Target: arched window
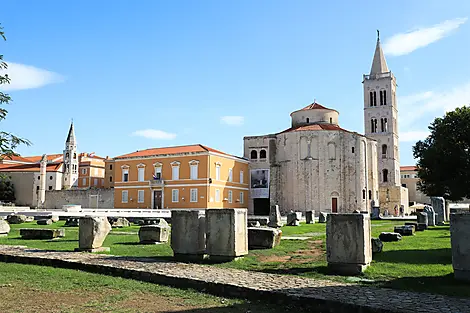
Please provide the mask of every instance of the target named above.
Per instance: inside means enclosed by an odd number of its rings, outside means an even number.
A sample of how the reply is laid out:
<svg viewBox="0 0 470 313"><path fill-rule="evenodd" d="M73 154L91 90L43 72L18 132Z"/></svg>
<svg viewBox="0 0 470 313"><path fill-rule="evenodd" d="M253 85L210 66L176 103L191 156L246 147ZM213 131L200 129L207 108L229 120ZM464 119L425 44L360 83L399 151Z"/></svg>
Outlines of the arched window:
<svg viewBox="0 0 470 313"><path fill-rule="evenodd" d="M382 146L382 158L387 158L387 145L385 144L383 145Z"/></svg>
<svg viewBox="0 0 470 313"><path fill-rule="evenodd" d="M256 159L258 158L257 153L257 151L256 150L252 150L250 154L250 158L252 159Z"/></svg>
<svg viewBox="0 0 470 313"><path fill-rule="evenodd" d="M388 124L387 118L381 118L381 132L386 132L388 131L388 127L387 122Z"/></svg>
<svg viewBox="0 0 470 313"><path fill-rule="evenodd" d="M383 169L383 182L388 182L388 171L387 169Z"/></svg>
<svg viewBox="0 0 470 313"><path fill-rule="evenodd" d="M377 119L373 118L371 120L371 133L376 133L377 131Z"/></svg>
<svg viewBox="0 0 470 313"><path fill-rule="evenodd" d="M369 197L369 201L370 200L372 199L372 192L370 189L368 193Z"/></svg>
<svg viewBox="0 0 470 313"><path fill-rule="evenodd" d="M260 159L266 159L266 150L262 149L261 151L260 149L260 156L259 154Z"/></svg>
<svg viewBox="0 0 470 313"><path fill-rule="evenodd" d="M366 191L364 188L362 191L362 199L365 200L366 198Z"/></svg>
<svg viewBox="0 0 470 313"><path fill-rule="evenodd" d="M78 158L77 157L76 153L74 153L73 158L74 159Z"/></svg>
<svg viewBox="0 0 470 313"><path fill-rule="evenodd" d="M69 157L69 153L67 151L66 155L66 159L70 158Z"/></svg>
<svg viewBox="0 0 470 313"><path fill-rule="evenodd" d="M386 90L382 90L381 92L380 90L380 105L385 105L387 104L386 97Z"/></svg>
<svg viewBox="0 0 470 313"><path fill-rule="evenodd" d="M306 118L306 122L309 123L309 118Z"/></svg>
<svg viewBox="0 0 470 313"><path fill-rule="evenodd" d="M330 124L332 124L332 121L333 123L331 116L330 118L329 121L330 119Z"/></svg>
<svg viewBox="0 0 470 313"><path fill-rule="evenodd" d="M371 91L370 94L370 105L371 107L376 106L377 106L376 97L376 93L375 91Z"/></svg>

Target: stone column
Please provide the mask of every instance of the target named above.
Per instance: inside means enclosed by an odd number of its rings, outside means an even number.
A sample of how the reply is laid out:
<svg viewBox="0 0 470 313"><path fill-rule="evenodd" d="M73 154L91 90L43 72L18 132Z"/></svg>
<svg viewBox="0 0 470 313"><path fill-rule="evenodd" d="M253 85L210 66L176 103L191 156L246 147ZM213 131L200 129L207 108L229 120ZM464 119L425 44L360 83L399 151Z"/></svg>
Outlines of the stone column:
<svg viewBox="0 0 470 313"><path fill-rule="evenodd" d="M468 240L470 237L470 213L452 213L450 216L451 249L452 251L452 264L454 271L454 277L458 280L470 281L470 241Z"/></svg>
<svg viewBox="0 0 470 313"><path fill-rule="evenodd" d="M306 214L306 224L314 224L315 222L315 211L311 210L307 211L306 210L305 216Z"/></svg>
<svg viewBox="0 0 470 313"><path fill-rule="evenodd" d="M328 214L327 218L326 233L327 257L328 266L332 272L341 275L356 275L361 273L369 266L372 259L371 234L371 226L369 214L349 213L342 213L340 214Z"/></svg>
<svg viewBox="0 0 470 313"><path fill-rule="evenodd" d="M101 247L104 241L111 230L111 225L106 217L86 216L79 219L79 248L76 248L75 251L100 252L106 251L110 251L110 247Z"/></svg>
<svg viewBox="0 0 470 313"><path fill-rule="evenodd" d="M446 217L445 208L446 206L445 201L443 197L431 197L431 201L434 211L437 215L436 216L436 225L442 225L445 220L447 219Z"/></svg>
<svg viewBox="0 0 470 313"><path fill-rule="evenodd" d="M47 174L46 176L47 162L47 158L46 154L44 154L40 162L40 176L39 187L38 196L37 198L38 202L37 207L39 208L43 208L45 200L46 182Z"/></svg>
<svg viewBox="0 0 470 313"><path fill-rule="evenodd" d="M175 258L181 260L194 260L196 261L204 259L206 246L205 242L206 238L205 229L205 214L204 210L190 210L171 210L171 246Z"/></svg>

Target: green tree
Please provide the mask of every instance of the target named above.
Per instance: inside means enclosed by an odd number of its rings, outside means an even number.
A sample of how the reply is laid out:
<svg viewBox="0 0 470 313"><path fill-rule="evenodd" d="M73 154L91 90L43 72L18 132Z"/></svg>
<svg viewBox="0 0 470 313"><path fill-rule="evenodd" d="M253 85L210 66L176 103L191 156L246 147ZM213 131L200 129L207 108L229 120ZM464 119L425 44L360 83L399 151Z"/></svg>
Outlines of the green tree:
<svg viewBox="0 0 470 313"><path fill-rule="evenodd" d="M18 137L9 132L0 129L0 159L6 156L16 155L15 150L16 147L21 144L25 144L29 146L31 143L26 139ZM5 106L9 104L12 100L9 95L1 91L1 84L10 84L10 79L4 71L9 67L3 60L3 54L0 54L0 122L6 118L8 112ZM0 24L0 37L6 41L6 38L2 27Z"/></svg>
<svg viewBox="0 0 470 313"><path fill-rule="evenodd" d="M10 202L14 202L15 200L15 192L14 185L11 181L11 180L8 176L4 174L0 174L0 201Z"/></svg>
<svg viewBox="0 0 470 313"><path fill-rule="evenodd" d="M417 160L418 174L420 181L417 188L428 196L442 196L447 200L458 201L464 198L470 198L470 113L470 107L465 106L446 113L444 117L438 117L428 127L431 133L425 140L417 142L413 147L413 156Z"/></svg>

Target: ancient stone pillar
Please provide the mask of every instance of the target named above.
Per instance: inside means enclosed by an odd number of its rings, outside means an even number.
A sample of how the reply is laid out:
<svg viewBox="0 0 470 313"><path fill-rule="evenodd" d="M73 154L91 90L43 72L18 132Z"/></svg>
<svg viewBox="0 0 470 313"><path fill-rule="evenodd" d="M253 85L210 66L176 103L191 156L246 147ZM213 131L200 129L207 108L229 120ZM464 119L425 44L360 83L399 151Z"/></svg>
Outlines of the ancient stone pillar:
<svg viewBox="0 0 470 313"><path fill-rule="evenodd" d="M470 234L470 213L452 213L450 216L451 249L452 251L452 264L454 271L454 277L458 280L470 281L470 240L469 242Z"/></svg>
<svg viewBox="0 0 470 313"><path fill-rule="evenodd" d="M43 208L45 200L46 182L46 176L47 162L47 158L46 154L44 154L40 162L40 176L39 187L38 196L37 198L38 202L37 207L39 208Z"/></svg>
<svg viewBox="0 0 470 313"><path fill-rule="evenodd" d="M110 247L101 247L104 241L111 230L111 225L106 217L86 216L80 218L79 223L79 248L74 249L76 251L99 252L106 251L110 251Z"/></svg>
<svg viewBox="0 0 470 313"><path fill-rule="evenodd" d="M175 259L188 260L200 260L204 259L206 245L205 242L206 238L205 225L205 210L188 210L171 210L171 246Z"/></svg>
<svg viewBox="0 0 470 313"><path fill-rule="evenodd" d="M446 220L445 205L445 201L443 197L431 197L431 200L432 206L436 214L436 225L441 225Z"/></svg>
<svg viewBox="0 0 470 313"><path fill-rule="evenodd" d="M315 211L311 210L305 212L306 220L306 224L314 224L315 222Z"/></svg>

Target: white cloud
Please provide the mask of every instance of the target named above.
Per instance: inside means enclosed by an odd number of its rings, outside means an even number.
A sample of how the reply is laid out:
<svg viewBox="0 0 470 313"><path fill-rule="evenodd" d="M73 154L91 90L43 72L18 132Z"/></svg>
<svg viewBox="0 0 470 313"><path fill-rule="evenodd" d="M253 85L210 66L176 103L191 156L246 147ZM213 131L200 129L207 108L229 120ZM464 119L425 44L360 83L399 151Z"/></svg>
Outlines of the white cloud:
<svg viewBox="0 0 470 313"><path fill-rule="evenodd" d="M28 65L11 62L6 62L9 68L0 70L0 74L8 74L9 78L11 79L10 84L4 84L0 85L0 90L6 91L19 90L38 88L51 84L60 82L64 80L63 76L54 72L49 71L32 66Z"/></svg>
<svg viewBox="0 0 470 313"><path fill-rule="evenodd" d="M384 53L389 55L396 56L405 55L410 53L417 49L424 47L445 37L458 28L467 21L467 18L456 18L454 19L445 21L430 27L424 27L411 31L396 34L385 41L383 45Z"/></svg>
<svg viewBox="0 0 470 313"><path fill-rule="evenodd" d="M244 117L242 116L222 116L220 119L221 123L224 124L228 125L239 126L244 124Z"/></svg>
<svg viewBox="0 0 470 313"><path fill-rule="evenodd" d="M400 132L399 136L399 140L402 142L416 142L424 139L430 134L429 131L407 131L405 132Z"/></svg>
<svg viewBox="0 0 470 313"><path fill-rule="evenodd" d="M133 134L134 136L138 136L150 139L165 140L171 140L176 138L176 134L165 132L160 130L152 129L147 129L143 130L139 130L134 132Z"/></svg>

